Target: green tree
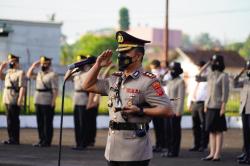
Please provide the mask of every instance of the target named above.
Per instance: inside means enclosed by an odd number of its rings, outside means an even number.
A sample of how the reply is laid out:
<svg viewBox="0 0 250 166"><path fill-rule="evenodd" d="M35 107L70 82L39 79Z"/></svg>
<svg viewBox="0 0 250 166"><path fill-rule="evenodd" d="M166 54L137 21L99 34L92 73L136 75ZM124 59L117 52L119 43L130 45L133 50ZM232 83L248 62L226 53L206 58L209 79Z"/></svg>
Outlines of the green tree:
<svg viewBox="0 0 250 166"><path fill-rule="evenodd" d="M129 12L127 8L124 7L120 9L119 14L120 18L119 19L120 30L125 30L123 31L129 30L129 24L130 26L129 17Z"/></svg>
<svg viewBox="0 0 250 166"><path fill-rule="evenodd" d="M208 33L200 33L202 34L198 35L198 37L196 37L194 41L194 45L198 48L203 49L212 49L213 45L213 43L212 39Z"/></svg>
<svg viewBox="0 0 250 166"><path fill-rule="evenodd" d="M97 55L101 54L104 50L109 49L113 50L113 60L116 60L117 54L115 51L115 50L117 47L117 43L114 36L113 35L109 36L98 36L91 33L86 33L88 34L83 35L80 39L71 45L63 45L61 49L61 60L62 64L67 64L71 63L76 60L76 56L81 54L86 55L99 56Z"/></svg>
<svg viewBox="0 0 250 166"><path fill-rule="evenodd" d="M239 54L244 57L249 59L250 57L250 35L249 35L243 46L239 51Z"/></svg>
<svg viewBox="0 0 250 166"><path fill-rule="evenodd" d="M230 50L234 51L239 52L239 50L243 47L243 43L239 42L235 42L237 43L231 43L225 46L224 45L225 50Z"/></svg>

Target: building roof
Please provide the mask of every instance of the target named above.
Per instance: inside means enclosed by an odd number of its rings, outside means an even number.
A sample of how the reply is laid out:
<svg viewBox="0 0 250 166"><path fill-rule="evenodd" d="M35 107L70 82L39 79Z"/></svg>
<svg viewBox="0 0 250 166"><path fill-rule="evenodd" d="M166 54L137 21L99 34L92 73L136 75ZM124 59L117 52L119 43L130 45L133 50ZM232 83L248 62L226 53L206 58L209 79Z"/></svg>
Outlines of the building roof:
<svg viewBox="0 0 250 166"><path fill-rule="evenodd" d="M225 65L227 67L240 68L245 66L245 62L244 58L240 56L237 52L233 51L223 51L225 50L219 51L215 51L211 50L209 51L198 50L194 51L184 51L184 52L191 60L194 64L198 65L201 60L206 61L210 60L213 55L216 54L222 55L224 59Z"/></svg>
<svg viewBox="0 0 250 166"><path fill-rule="evenodd" d="M56 22L48 21L38 21L24 20L20 20L8 19L4 19L0 18L0 23L7 23L22 24L29 24L40 25L44 25L49 26L47 25L54 26L61 26L62 24L62 22L60 22L54 21Z"/></svg>

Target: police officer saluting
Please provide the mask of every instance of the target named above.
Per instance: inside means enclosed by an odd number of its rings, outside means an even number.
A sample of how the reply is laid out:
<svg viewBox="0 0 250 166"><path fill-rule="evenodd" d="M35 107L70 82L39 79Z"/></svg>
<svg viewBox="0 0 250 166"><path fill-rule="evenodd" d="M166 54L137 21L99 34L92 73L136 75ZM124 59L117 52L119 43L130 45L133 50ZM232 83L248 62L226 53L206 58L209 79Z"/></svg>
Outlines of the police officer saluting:
<svg viewBox="0 0 250 166"><path fill-rule="evenodd" d="M39 142L33 146L37 147L46 147L51 146L52 139L53 135L53 121L55 105L57 95L58 91L58 77L56 73L51 70L51 59L47 57L43 56L42 56L39 61L34 62L27 72L27 77L30 78L32 77L33 70L40 65L41 69L37 74L36 79L36 88L35 95L34 99L37 119L38 130L39 138Z"/></svg>
<svg viewBox="0 0 250 166"><path fill-rule="evenodd" d="M87 92L82 89L82 83L86 76L86 71L90 70L89 69L89 65L85 65L84 67L78 69L81 70L73 75L72 79L74 83L74 119L75 131L75 135L76 147L71 148L74 150L83 150L87 147L88 143L89 126L86 106L87 106L89 95ZM77 61L81 61L86 59L88 57L83 55L78 55L77 57ZM69 70L66 74L65 78L67 78L71 71Z"/></svg>
<svg viewBox="0 0 250 166"><path fill-rule="evenodd" d="M8 58L8 62L3 62L0 66L0 76L2 80L5 80L5 86L3 94L3 102L6 106L7 123L7 127L9 139L5 141L2 142L5 144L19 144L20 130L20 122L19 117L20 111L20 107L22 104L24 94L25 90L25 76L24 71L20 70L19 67L19 57L9 53ZM4 75L3 70L6 68L9 63L9 68L6 73L6 75Z"/></svg>
<svg viewBox="0 0 250 166"><path fill-rule="evenodd" d="M169 143L168 148L168 152L163 154L163 156L172 157L176 157L179 155L181 139L181 121L182 115L184 108L185 88L185 84L183 79L179 76L183 73L183 69L181 68L181 64L177 62L172 62L169 66L169 68L171 76L171 80L169 80L167 88L167 93L172 99L176 99L173 101L174 107L174 111L175 115L169 118L165 118L166 124L167 134L166 141Z"/></svg>
<svg viewBox="0 0 250 166"><path fill-rule="evenodd" d="M86 78L82 85L84 90L108 96L108 103L110 119L108 138L105 152L105 156L110 166L129 165L134 165L147 166L152 156L152 147L148 132L151 117L159 116L166 117L172 115L170 100L164 93L160 83L155 77L155 75L143 71L142 67L142 63L144 52L144 45L149 42L130 35L122 31L118 31L116 34L116 38L118 42L118 65L120 71L113 74L109 77L105 79L97 79L98 74L102 68L107 66L112 63L111 59L112 51L108 50L104 51L97 59L95 64L87 73Z"/></svg>

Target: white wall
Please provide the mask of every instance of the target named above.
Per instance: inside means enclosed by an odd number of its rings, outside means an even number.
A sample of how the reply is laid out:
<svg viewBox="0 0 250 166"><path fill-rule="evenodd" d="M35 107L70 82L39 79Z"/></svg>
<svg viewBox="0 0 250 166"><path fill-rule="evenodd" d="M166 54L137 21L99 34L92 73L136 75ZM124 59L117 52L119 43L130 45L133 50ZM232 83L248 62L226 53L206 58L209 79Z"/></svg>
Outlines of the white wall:
<svg viewBox="0 0 250 166"><path fill-rule="evenodd" d="M31 55L30 60L32 62L39 59L38 58L42 55L48 56L53 58L53 64L59 64L60 45L61 29L61 23L44 23L38 22L16 21L0 20L0 23L5 22L14 31L10 33L8 37L0 37L0 61L6 59L8 53L12 53L17 55L21 57L20 61L22 65L23 64L27 64L28 60L27 49L29 49Z"/></svg>

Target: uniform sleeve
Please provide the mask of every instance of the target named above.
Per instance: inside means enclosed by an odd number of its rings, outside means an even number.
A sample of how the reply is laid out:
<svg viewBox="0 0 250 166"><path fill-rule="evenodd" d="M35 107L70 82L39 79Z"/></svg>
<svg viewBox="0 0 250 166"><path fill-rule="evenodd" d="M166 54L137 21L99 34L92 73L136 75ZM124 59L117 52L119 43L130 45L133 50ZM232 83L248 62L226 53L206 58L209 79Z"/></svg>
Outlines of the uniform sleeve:
<svg viewBox="0 0 250 166"><path fill-rule="evenodd" d="M185 84L183 80L179 83L178 90L178 96L176 97L181 98L177 100L177 106L176 110L180 113L182 113L184 109L184 105L185 93Z"/></svg>
<svg viewBox="0 0 250 166"><path fill-rule="evenodd" d="M54 89L58 89L58 85L59 87L58 83L59 85L58 80L58 75L57 74L53 74L53 76L51 84L51 88Z"/></svg>
<svg viewBox="0 0 250 166"><path fill-rule="evenodd" d="M101 94L103 96L108 96L109 90L109 78L104 78L106 79L98 79L96 83L97 91L97 93Z"/></svg>
<svg viewBox="0 0 250 166"><path fill-rule="evenodd" d="M145 92L144 93L145 101L151 106L171 106L171 103L169 99L166 94L165 94L163 89L159 81L157 80L155 80L151 82L150 83L146 88Z"/></svg>
<svg viewBox="0 0 250 166"><path fill-rule="evenodd" d="M229 95L229 78L227 74L225 74L222 80L222 96L221 101L226 103L228 99Z"/></svg>
<svg viewBox="0 0 250 166"><path fill-rule="evenodd" d="M18 87L26 87L26 79L24 71L21 71L19 77Z"/></svg>

